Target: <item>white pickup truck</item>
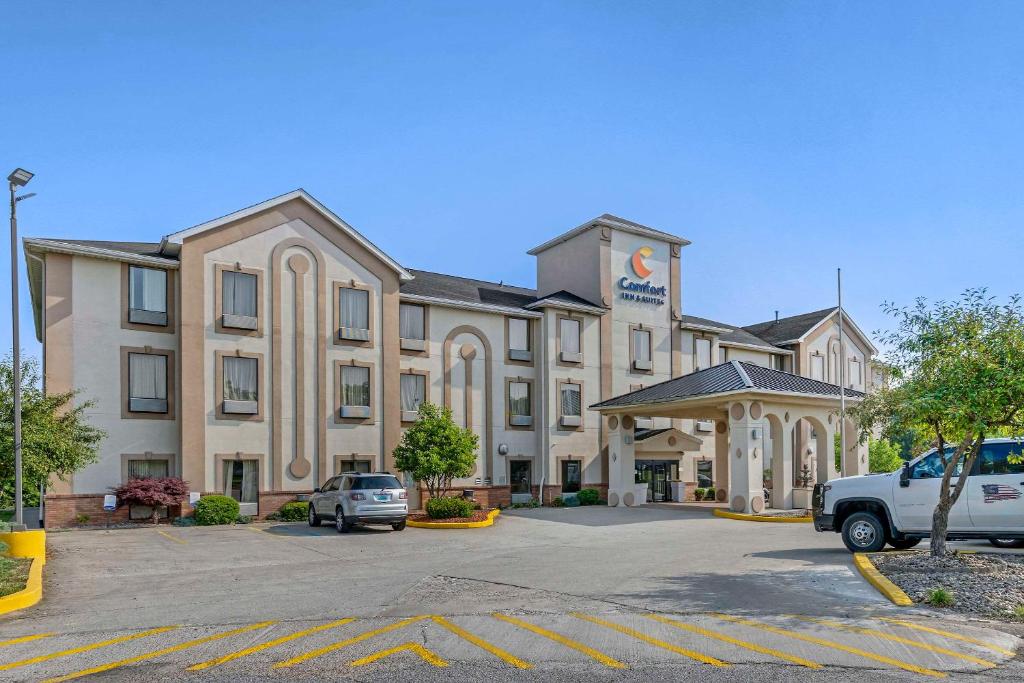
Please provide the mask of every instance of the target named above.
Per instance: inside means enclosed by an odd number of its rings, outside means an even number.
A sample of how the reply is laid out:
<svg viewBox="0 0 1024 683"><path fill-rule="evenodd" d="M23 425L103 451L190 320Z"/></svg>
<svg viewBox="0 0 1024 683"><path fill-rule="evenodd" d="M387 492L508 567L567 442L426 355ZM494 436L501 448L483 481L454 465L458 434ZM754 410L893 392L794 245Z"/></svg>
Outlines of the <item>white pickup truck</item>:
<svg viewBox="0 0 1024 683"><path fill-rule="evenodd" d="M935 448L904 464L901 470L885 474L873 474L836 479L815 485L812 500L812 514L816 531L839 531L845 544L852 552L877 552L887 544L899 549L911 548L931 533L932 515L938 501L944 465ZM1024 463L1019 456L1024 450L1024 440L1000 438L986 440L970 474L965 488L949 515L947 536L948 540L985 539L1000 547L1024 547ZM950 456L956 448L947 448Z"/></svg>

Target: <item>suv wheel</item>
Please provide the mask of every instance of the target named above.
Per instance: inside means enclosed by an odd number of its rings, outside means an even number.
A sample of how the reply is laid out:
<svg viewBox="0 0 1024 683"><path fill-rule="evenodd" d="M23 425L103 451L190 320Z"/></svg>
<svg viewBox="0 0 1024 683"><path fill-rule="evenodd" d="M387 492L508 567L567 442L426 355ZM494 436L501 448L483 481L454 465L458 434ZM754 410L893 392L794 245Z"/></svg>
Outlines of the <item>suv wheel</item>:
<svg viewBox="0 0 1024 683"><path fill-rule="evenodd" d="M321 525L321 521L320 517L316 513L312 503L310 503L308 511L308 523L310 527L318 527Z"/></svg>
<svg viewBox="0 0 1024 683"><path fill-rule="evenodd" d="M351 529L351 524L346 519L342 508L340 506L336 508L335 521L336 530L340 533L348 533Z"/></svg>
<svg viewBox="0 0 1024 683"><path fill-rule="evenodd" d="M906 550L914 547L919 544L922 539L918 538L905 538L901 539L889 539L888 542L892 547L898 550Z"/></svg>
<svg viewBox="0 0 1024 683"><path fill-rule="evenodd" d="M842 527L842 538L844 543L851 552L878 552L884 548L886 541L886 531L878 517L871 513L865 512L858 512L847 518Z"/></svg>
<svg viewBox="0 0 1024 683"><path fill-rule="evenodd" d="M1000 539L990 538L989 541L991 545L1000 548L1020 548L1024 547L1024 539Z"/></svg>

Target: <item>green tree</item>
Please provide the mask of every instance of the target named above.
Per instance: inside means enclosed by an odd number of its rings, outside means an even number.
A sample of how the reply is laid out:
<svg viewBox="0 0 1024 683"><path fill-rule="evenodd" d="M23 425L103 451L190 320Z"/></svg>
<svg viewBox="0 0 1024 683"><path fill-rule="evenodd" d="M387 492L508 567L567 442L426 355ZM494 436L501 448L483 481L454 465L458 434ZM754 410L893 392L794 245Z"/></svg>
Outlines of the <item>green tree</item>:
<svg viewBox="0 0 1024 683"><path fill-rule="evenodd" d="M85 412L93 404L87 401L74 406L77 391L45 395L41 388L38 360L32 358L22 360L22 457L24 492L26 502L31 505L38 501L38 487L41 482L48 482L54 475L64 481L71 474L98 460L98 448L106 433L86 423ZM13 361L9 355L0 365L0 507L8 508L13 504L15 485L13 442Z"/></svg>
<svg viewBox="0 0 1024 683"><path fill-rule="evenodd" d="M460 427L453 421L451 410L426 402L420 405L417 421L406 430L399 445L394 450L395 465L398 469L411 475L415 480L423 482L432 498L443 496L449 489L453 479L470 476L475 469L478 438L471 430Z"/></svg>
<svg viewBox="0 0 1024 683"><path fill-rule="evenodd" d="M868 447L869 473L888 473L896 471L902 467L903 460L900 445L886 439L870 439Z"/></svg>
<svg viewBox="0 0 1024 683"><path fill-rule="evenodd" d="M962 494L970 472L986 436L1024 431L1024 313L1019 296L1011 297L1006 304L999 304L982 289L969 289L954 302L939 301L932 305L920 298L911 307L882 306L896 321L896 329L882 336L893 373L891 383L868 396L850 412L865 432L880 426L890 438L911 431L918 436L917 448L935 446L944 456L946 466L932 518L931 555L945 555L949 511ZM954 483L956 463L964 464Z"/></svg>

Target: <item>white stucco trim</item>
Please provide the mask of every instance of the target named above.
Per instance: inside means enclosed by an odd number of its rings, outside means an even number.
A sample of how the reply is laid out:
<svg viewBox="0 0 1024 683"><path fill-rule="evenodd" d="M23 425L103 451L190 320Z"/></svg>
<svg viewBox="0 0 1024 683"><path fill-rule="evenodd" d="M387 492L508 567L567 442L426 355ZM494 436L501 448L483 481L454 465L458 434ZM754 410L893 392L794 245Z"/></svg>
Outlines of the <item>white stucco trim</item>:
<svg viewBox="0 0 1024 683"><path fill-rule="evenodd" d="M569 240L592 228L604 226L620 231L652 239L682 246L686 246L692 244L689 240L633 223L614 220L602 216L588 221L528 251L527 255L536 255L556 245Z"/></svg>
<svg viewBox="0 0 1024 683"><path fill-rule="evenodd" d="M400 293L399 298L401 302L418 303L455 309L512 315L525 318L541 318L543 314L525 310L518 307L510 307L475 303L430 296Z"/></svg>
<svg viewBox="0 0 1024 683"><path fill-rule="evenodd" d="M553 299L542 299L523 307L531 310L548 308L575 311L599 316L607 313L608 309L568 302L563 300Z"/></svg>

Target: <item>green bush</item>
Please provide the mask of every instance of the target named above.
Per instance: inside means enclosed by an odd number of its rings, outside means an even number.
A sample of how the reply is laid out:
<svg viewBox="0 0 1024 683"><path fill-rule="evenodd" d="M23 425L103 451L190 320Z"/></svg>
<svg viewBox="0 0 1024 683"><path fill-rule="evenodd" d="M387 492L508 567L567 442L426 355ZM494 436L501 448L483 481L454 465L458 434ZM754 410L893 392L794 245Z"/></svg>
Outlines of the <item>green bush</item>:
<svg viewBox="0 0 1024 683"><path fill-rule="evenodd" d="M458 497L443 497L429 499L426 504L426 511L429 517L433 519L464 518L472 515L474 508L474 502Z"/></svg>
<svg viewBox="0 0 1024 683"><path fill-rule="evenodd" d="M197 524L202 526L211 525L230 524L235 522L239 516L239 502L230 497L221 495L202 496L194 508L194 516Z"/></svg>
<svg viewBox="0 0 1024 683"><path fill-rule="evenodd" d="M308 514L309 502L292 501L284 504L275 515L276 519L283 521L306 521Z"/></svg>
<svg viewBox="0 0 1024 683"><path fill-rule="evenodd" d="M716 499L717 490L713 487L705 489L705 500L714 502Z"/></svg>
<svg viewBox="0 0 1024 683"><path fill-rule="evenodd" d="M600 498L599 491L592 488L584 488L577 493L577 498L580 505L593 505L597 504Z"/></svg>
<svg viewBox="0 0 1024 683"><path fill-rule="evenodd" d="M954 605L954 597L951 591L941 587L927 591L924 602L934 607L948 607Z"/></svg>
<svg viewBox="0 0 1024 683"><path fill-rule="evenodd" d="M698 487L694 489L694 497L695 501L700 501L704 500L706 489L703 487Z"/></svg>
<svg viewBox="0 0 1024 683"><path fill-rule="evenodd" d="M559 496L552 499L550 503L550 507L564 507L566 503L564 499L560 496Z"/></svg>

